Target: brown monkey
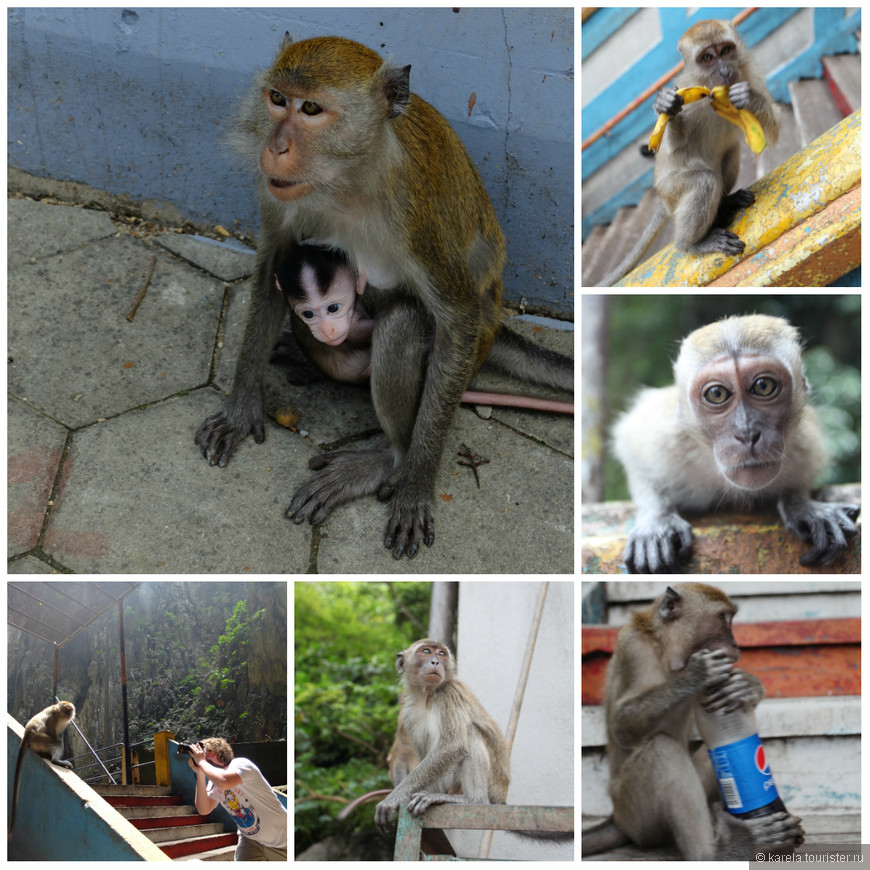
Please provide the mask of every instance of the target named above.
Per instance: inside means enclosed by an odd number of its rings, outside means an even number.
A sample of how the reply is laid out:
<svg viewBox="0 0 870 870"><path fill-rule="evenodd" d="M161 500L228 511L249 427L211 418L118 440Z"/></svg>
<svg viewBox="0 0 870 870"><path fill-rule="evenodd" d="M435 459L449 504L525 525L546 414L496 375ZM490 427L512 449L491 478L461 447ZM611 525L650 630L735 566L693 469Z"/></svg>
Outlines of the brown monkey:
<svg viewBox="0 0 870 870"><path fill-rule="evenodd" d="M376 412L391 448L323 454L309 463L318 473L298 490L286 513L296 522L320 523L338 504L369 493L391 502L384 543L397 559L433 542L432 490L448 424L473 373L485 358L522 379L572 390L573 362L559 355L536 347L500 326L505 241L481 179L456 134L434 108L409 90L409 67L392 67L367 47L346 39L327 37L292 43L288 36L273 67L259 78L238 126L238 145L258 171L263 222L250 313L229 405L202 423L194 438L211 464L225 465L238 443L252 432L257 443L264 441L262 377L287 307L274 285L276 254L292 255L292 247L310 238L345 253L352 268L367 275L366 309L373 316L371 389ZM306 353L317 343L309 330L293 319L294 336Z"/></svg>
<svg viewBox="0 0 870 870"><path fill-rule="evenodd" d="M727 318L696 330L684 340L674 368L675 386L642 391L632 408L615 423L613 448L626 470L630 491L639 511L623 558L631 573L673 573L692 546L691 526L678 512L711 510L726 505L740 509L774 502L788 531L811 545L800 564L829 564L845 550L847 538L855 534L859 506L813 501L809 494L824 463L821 432L815 415L808 404L798 331L784 319L763 315Z"/></svg>
<svg viewBox="0 0 870 870"><path fill-rule="evenodd" d="M408 802L408 809L417 816L435 803L503 804L506 800L509 783L509 755L506 743L499 728L467 686L457 679L454 659L446 644L424 638L397 655L397 669L403 678L403 698L398 727L406 730L421 761L375 810L375 822L385 833L393 826L394 814L400 803ZM461 789L461 794L448 794L450 788Z"/></svg>
<svg viewBox="0 0 870 870"><path fill-rule="evenodd" d="M410 813L418 816L433 804L505 804L510 779L508 746L499 728L467 686L456 678L455 659L446 644L430 639L421 639L397 655L397 669L403 678L403 696L398 730L406 732L420 761L397 785L391 794L375 808L375 822L382 832L388 833L394 825L394 815L400 804L407 802ZM572 834L553 832L516 832L535 839L565 840L574 838Z"/></svg>
<svg viewBox="0 0 870 870"><path fill-rule="evenodd" d="M779 110L766 88L763 77L733 24L724 20L706 20L697 23L687 30L677 45L686 65L673 90L662 89L653 104L656 115L665 113L672 117L666 128L662 145L655 156L655 187L660 197L660 204L652 220L633 250L604 282L609 287L630 270L641 257L668 216L674 219L674 245L678 250L694 254L717 253L736 255L743 253L744 243L732 232L725 229L735 212L754 203L754 195L744 188L730 193L739 173L742 130L713 111L708 98L684 106L675 89L692 86L729 86L729 100L735 107L750 109L762 125L768 144L776 144L779 131Z"/></svg>
<svg viewBox="0 0 870 870"><path fill-rule="evenodd" d="M791 846L804 841L799 819L782 812L747 820L738 819L724 810L709 756L704 745L692 755L688 746L694 723L693 705L699 701L699 693L706 692L705 708L733 710L744 704L755 707L764 695L761 683L755 676L732 667L740 655L730 627L736 608L722 590L702 584L691 583L670 587L648 608L635 614L621 630L606 676L605 705L610 773L609 791L614 807L613 822L583 837L584 855L612 847L627 837L640 847L674 843L686 860L747 859L757 846Z"/></svg>
<svg viewBox="0 0 870 870"><path fill-rule="evenodd" d="M75 708L72 703L63 701L46 708L34 716L27 722L17 759L13 782L8 838L11 838L16 818L21 770L26 749L30 748L40 756L49 760L54 764L72 769L73 765L69 761L61 760L64 748L61 735L75 716Z"/></svg>

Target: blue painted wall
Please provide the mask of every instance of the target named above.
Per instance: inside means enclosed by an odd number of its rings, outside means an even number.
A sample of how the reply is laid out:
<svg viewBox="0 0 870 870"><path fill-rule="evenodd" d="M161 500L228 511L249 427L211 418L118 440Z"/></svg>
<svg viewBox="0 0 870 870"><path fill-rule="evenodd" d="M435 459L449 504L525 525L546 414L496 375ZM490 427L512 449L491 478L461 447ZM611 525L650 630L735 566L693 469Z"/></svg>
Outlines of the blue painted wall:
<svg viewBox="0 0 870 870"><path fill-rule="evenodd" d="M219 144L255 71L271 65L286 29L297 39L330 34L357 39L399 64L412 63L411 88L438 108L455 127L481 173L508 240L509 262L505 277L508 298L564 312L573 311L573 193L574 15L572 9L375 9L86 8L8 9L8 161L11 166L40 176L82 182L113 193L171 204L195 221L216 223L235 230L252 231L260 221L250 178L238 173L236 157ZM472 92L477 100L469 117L468 106Z"/></svg>

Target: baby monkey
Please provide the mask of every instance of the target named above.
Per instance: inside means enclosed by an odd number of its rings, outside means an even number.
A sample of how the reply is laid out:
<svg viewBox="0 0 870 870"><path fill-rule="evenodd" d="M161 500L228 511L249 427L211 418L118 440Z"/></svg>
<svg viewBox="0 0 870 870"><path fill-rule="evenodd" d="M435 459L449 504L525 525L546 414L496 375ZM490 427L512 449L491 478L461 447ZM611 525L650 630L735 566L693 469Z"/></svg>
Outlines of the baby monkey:
<svg viewBox="0 0 870 870"><path fill-rule="evenodd" d="M71 763L60 758L64 751L62 733L73 719L75 715L75 707L71 702L63 701L46 708L34 716L27 722L18 756L14 775L8 837L11 838L16 818L20 777L25 751L28 747L42 757L57 765L72 769Z"/></svg>
<svg viewBox="0 0 870 870"><path fill-rule="evenodd" d="M347 383L367 383L371 378L372 336L375 321L366 310L361 299L367 284L366 274L360 269L355 272L343 252L307 243L297 247L293 254L283 253L275 259L275 281L278 290L283 293L294 316L294 323L305 323L315 341L303 342L303 354L331 379ZM535 397L484 392L464 391L462 402L516 407L572 414L574 404ZM272 358L273 362L283 363L293 370L292 382L299 383L305 382L306 361L299 358L291 338L283 334Z"/></svg>
<svg viewBox="0 0 870 870"><path fill-rule="evenodd" d="M366 275L360 270L355 274L344 253L305 243L297 248L294 256L276 258L275 277L277 287L284 295L292 312L309 328L318 345L305 347L314 363L332 379L351 383L363 383L369 380L371 373L371 338L374 322L363 306L360 298L366 287Z"/></svg>

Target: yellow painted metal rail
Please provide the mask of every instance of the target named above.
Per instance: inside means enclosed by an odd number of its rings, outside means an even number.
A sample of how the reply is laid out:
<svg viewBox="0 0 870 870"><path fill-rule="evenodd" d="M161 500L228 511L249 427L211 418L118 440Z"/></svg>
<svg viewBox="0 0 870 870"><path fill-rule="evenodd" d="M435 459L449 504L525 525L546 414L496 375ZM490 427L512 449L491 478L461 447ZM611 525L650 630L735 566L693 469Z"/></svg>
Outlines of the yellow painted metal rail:
<svg viewBox="0 0 870 870"><path fill-rule="evenodd" d="M861 264L861 112L860 108L750 187L757 201L739 214L730 227L745 243L745 251L740 258L720 254L696 255L680 254L670 244L625 277L617 286L677 287L686 286L779 287L826 286Z"/></svg>

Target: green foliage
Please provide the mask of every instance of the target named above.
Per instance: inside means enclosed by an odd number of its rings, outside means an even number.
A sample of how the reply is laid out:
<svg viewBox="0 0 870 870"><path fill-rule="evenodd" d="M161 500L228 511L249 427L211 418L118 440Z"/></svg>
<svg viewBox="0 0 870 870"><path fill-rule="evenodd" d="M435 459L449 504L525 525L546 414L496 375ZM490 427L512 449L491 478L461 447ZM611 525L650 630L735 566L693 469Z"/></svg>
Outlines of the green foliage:
<svg viewBox="0 0 870 870"><path fill-rule="evenodd" d="M399 689L394 655L426 631L431 583L328 582L296 582L295 587L295 699L294 712L296 804L294 810L297 851L327 835L335 817L344 804L369 791L390 786L384 762L395 733ZM367 805L350 820L359 827L372 827L373 805ZM342 803L325 798L342 797Z"/></svg>

